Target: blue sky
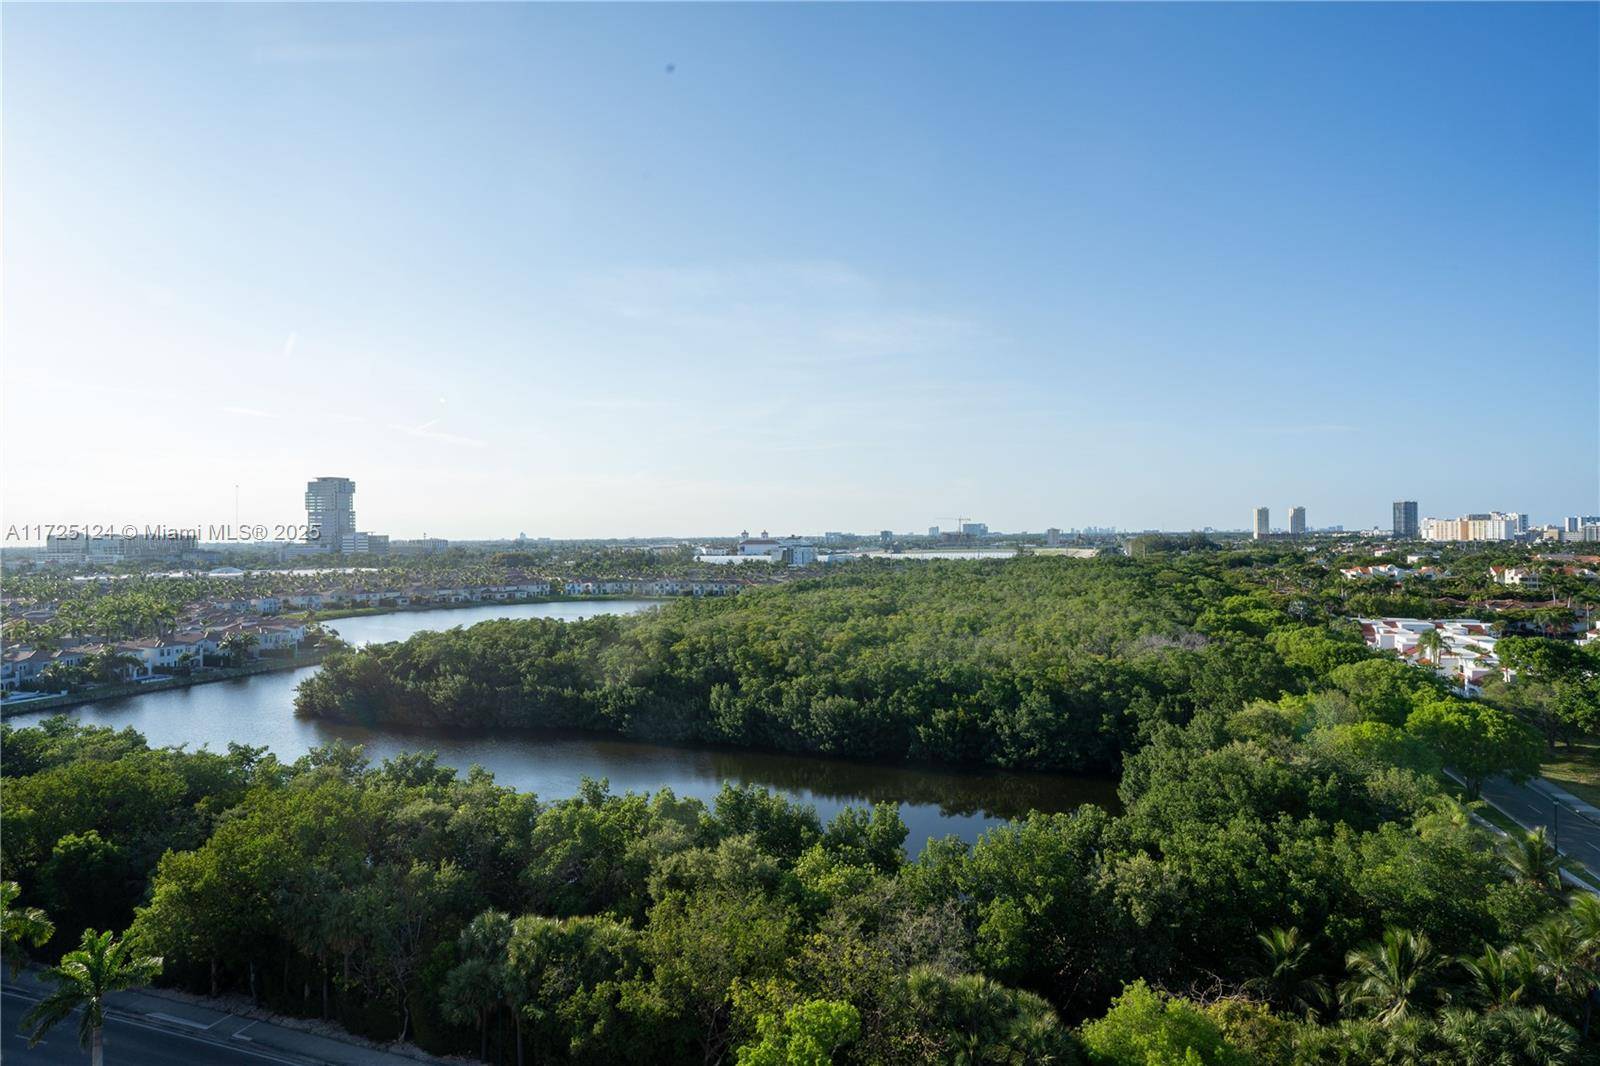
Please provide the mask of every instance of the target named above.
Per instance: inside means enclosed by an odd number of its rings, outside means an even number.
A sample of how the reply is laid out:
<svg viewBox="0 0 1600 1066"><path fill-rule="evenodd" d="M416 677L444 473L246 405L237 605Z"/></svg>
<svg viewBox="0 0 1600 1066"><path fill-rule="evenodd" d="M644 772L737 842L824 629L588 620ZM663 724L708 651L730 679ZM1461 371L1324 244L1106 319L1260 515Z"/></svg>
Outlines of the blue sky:
<svg viewBox="0 0 1600 1066"><path fill-rule="evenodd" d="M237 482L245 519L296 521L307 477L354 477L361 526L398 535L559 536L924 527L971 515L997 528L1245 526L1252 505L1306 505L1311 525L1382 523L1394 497L1417 498L1425 515L1516 508L1541 521L1600 510L1599 9L1593 5L888 5L866 6L9 6L4 29L4 521L231 521Z"/></svg>

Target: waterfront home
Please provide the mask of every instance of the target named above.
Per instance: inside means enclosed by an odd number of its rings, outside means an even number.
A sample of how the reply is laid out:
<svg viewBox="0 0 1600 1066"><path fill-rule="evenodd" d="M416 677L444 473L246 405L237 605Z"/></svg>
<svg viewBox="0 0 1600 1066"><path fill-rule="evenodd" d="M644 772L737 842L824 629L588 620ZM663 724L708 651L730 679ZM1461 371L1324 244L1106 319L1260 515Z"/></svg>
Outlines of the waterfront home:
<svg viewBox="0 0 1600 1066"><path fill-rule="evenodd" d="M62 649L45 649L26 646L6 648L0 658L0 690L12 691L25 686L36 680L41 672L53 663L69 666L81 665L87 657L82 648Z"/></svg>
<svg viewBox="0 0 1600 1066"><path fill-rule="evenodd" d="M305 639L306 627L303 623L275 623L258 626L255 631L258 641L257 647L261 650L280 650L294 648Z"/></svg>
<svg viewBox="0 0 1600 1066"><path fill-rule="evenodd" d="M135 676L149 676L157 670L169 671L192 662L198 665L206 651L206 639L203 633L197 635L198 639L192 636L147 637L118 642L113 648L116 652L139 659L145 667L142 671L135 671Z"/></svg>

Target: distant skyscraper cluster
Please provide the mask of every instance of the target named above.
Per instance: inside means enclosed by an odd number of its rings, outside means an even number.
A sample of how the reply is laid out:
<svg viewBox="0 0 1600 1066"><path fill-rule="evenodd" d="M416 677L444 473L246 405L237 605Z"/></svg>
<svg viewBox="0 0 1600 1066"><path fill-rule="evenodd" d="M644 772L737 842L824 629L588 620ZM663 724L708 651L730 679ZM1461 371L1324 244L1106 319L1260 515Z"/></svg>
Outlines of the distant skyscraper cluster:
<svg viewBox="0 0 1600 1066"><path fill-rule="evenodd" d="M1531 539L1581 541L1600 541L1600 516L1567 516L1560 525L1533 526L1527 513L1494 511L1472 513L1450 518L1419 517L1417 501L1400 500L1393 503L1392 535L1397 539L1417 539L1446 542L1503 542Z"/></svg>
<svg viewBox="0 0 1600 1066"><path fill-rule="evenodd" d="M1271 536L1270 509L1266 507L1258 507L1253 510L1252 533L1253 539L1264 539ZM1302 535L1307 532L1306 507L1299 505L1289 507L1288 516L1288 534L1293 535Z"/></svg>

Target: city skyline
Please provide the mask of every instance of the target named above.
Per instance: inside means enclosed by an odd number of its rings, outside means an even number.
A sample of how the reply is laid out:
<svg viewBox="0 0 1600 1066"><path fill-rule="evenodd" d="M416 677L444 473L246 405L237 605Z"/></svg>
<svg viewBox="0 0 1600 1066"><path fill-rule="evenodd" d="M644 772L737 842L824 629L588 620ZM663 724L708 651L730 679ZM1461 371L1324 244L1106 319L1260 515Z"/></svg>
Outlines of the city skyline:
<svg viewBox="0 0 1600 1066"><path fill-rule="evenodd" d="M1259 538L1267 535L1391 530L1396 537L1417 538L1420 524L1456 521L1455 515L1424 514L1417 500L1394 500L1389 522L1355 523L1332 521L1311 526L1306 505L1288 505L1284 524L1273 523L1271 505L1252 505L1249 519L1239 525L1135 526L1113 521L1107 524L1090 521L993 527L995 534L1023 533L1190 532L1246 533ZM344 476L318 475L305 482L300 504L302 521L267 525L288 532L241 538L291 543L319 544L331 550L351 550L349 537L379 537L387 545L391 534L357 531L354 507L355 480ZM461 541L571 540L635 539L656 536L683 537L730 537L731 531L706 528L687 529L650 528L577 535L538 533L529 538L525 529L453 537L438 529L397 533L399 539L443 538ZM178 534L203 541L219 531L245 532L260 524L254 514L238 517L232 522L111 522L65 523L97 532L72 535L112 538L121 529L165 538ZM1584 524L1600 524L1600 516L1585 517L1566 511L1547 517L1524 511L1499 512L1468 508L1462 516L1484 518L1499 516L1522 519L1522 532L1549 527L1575 533ZM19 546L44 544L44 527L13 523L0 523L5 542ZM757 524L790 531L788 535L820 536L830 523L803 525L766 522ZM961 533L988 535L992 525L969 516L960 519ZM855 529L833 522L849 535L870 536L879 522ZM918 536L918 529L881 526L881 532ZM938 538L941 526L929 525L925 535ZM750 523L745 521L738 537L750 536ZM66 529L56 529L53 535L68 536ZM238 501L240 485L232 486Z"/></svg>
<svg viewBox="0 0 1600 1066"><path fill-rule="evenodd" d="M507 7L18 7L7 11L3 477L6 523L217 523L244 520L297 522L307 477L332 469L361 484L363 525L404 537L692 535L721 528L920 530L975 513L994 528L1240 529L1254 505L1305 506L1312 526L1386 527L1396 498L1438 517L1511 507L1543 523L1600 510L1595 7L1059 6L990 8L651 8ZM1523 365L1540 367L1538 403L1508 414L1504 395ZM1437 439L1492 439L1465 463L1431 457Z"/></svg>

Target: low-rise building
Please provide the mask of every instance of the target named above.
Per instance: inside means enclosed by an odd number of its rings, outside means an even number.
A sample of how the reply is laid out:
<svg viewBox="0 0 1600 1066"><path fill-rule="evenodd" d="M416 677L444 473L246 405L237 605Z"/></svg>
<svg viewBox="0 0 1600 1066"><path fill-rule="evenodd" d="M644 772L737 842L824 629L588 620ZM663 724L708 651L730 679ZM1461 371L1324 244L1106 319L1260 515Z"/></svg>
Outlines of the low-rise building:
<svg viewBox="0 0 1600 1066"><path fill-rule="evenodd" d="M1540 587L1541 582L1538 573L1528 568L1506 566L1508 567L1491 566L1489 570L1491 578L1498 584L1532 589Z"/></svg>
<svg viewBox="0 0 1600 1066"><path fill-rule="evenodd" d="M1477 695L1482 681L1499 670L1509 679L1510 672L1503 670L1496 652L1497 637L1491 624L1477 619L1428 620L1392 618L1362 618L1357 620L1367 645L1377 650L1392 651L1406 661L1429 668L1442 677L1455 683L1464 695ZM1430 648L1425 646L1424 634L1438 632L1440 647Z"/></svg>

